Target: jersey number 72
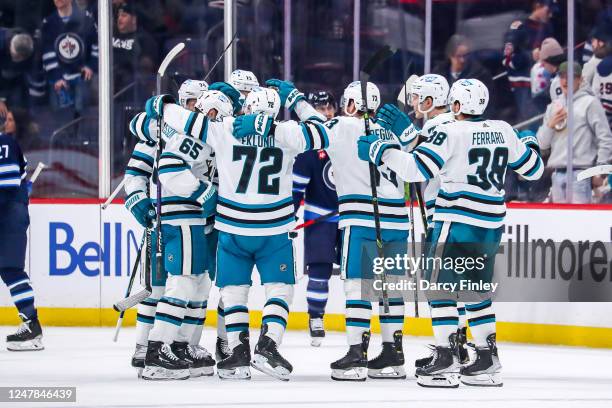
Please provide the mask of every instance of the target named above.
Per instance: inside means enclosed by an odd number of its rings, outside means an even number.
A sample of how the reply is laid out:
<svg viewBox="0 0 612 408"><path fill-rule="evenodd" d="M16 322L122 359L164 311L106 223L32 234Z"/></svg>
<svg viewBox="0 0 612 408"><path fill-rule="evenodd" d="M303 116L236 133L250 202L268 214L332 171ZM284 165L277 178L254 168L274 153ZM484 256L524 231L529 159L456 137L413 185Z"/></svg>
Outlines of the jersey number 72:
<svg viewBox="0 0 612 408"><path fill-rule="evenodd" d="M271 160L270 164L264 165L260 167L258 178L258 194L264 194L279 195L280 183L279 176L270 180L271 176L277 175L282 170L283 152L280 148L268 147L264 148L259 151L259 158L257 158L258 152L257 146L248 146L236 145L233 149L233 161L244 160L243 170L235 193L245 194L247 190L252 175L256 160L258 159L259 163L267 162Z"/></svg>

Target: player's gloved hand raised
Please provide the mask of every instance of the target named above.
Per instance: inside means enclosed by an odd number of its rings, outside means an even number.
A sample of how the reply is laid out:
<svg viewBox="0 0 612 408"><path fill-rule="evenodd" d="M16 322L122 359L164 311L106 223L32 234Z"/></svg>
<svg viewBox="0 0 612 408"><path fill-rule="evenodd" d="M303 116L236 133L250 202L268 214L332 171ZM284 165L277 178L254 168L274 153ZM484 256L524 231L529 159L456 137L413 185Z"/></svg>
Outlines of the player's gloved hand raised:
<svg viewBox="0 0 612 408"><path fill-rule="evenodd" d="M300 100L305 100L305 97L303 93L296 89L295 85L289 81L285 81L277 79L270 79L265 82L267 86L276 88L278 90L281 101L281 105L292 111L295 107L295 104Z"/></svg>
<svg viewBox="0 0 612 408"><path fill-rule="evenodd" d="M410 118L396 106L391 104L384 104L378 111L375 117L375 122L385 129L390 131L399 137L403 134L405 130L411 126L412 122Z"/></svg>
<svg viewBox="0 0 612 408"><path fill-rule="evenodd" d="M534 149L539 155L540 153L540 149L539 145L538 140L535 133L533 131L529 130L524 130L518 133L518 139L528 147Z"/></svg>
<svg viewBox="0 0 612 408"><path fill-rule="evenodd" d="M373 133L369 135L361 136L358 140L358 156L361 160L370 162L378 166L382 164L382 156L387 149L399 149L399 144L383 140Z"/></svg>
<svg viewBox="0 0 612 408"><path fill-rule="evenodd" d="M137 221L144 227L147 228L152 226L152 221L155 219L156 213L152 200L142 191L136 191L126 197L125 206L132 214Z"/></svg>
<svg viewBox="0 0 612 408"><path fill-rule="evenodd" d="M241 138L253 135L267 136L269 133L273 123L273 118L265 114L261 113L259 114L253 114L243 115L235 119L233 126L233 134L236 139L241 139Z"/></svg>
<svg viewBox="0 0 612 408"><path fill-rule="evenodd" d="M212 183L208 183L200 182L200 188L192 195L200 204L202 206L204 219L211 216L216 214L216 207L218 195L216 187Z"/></svg>
<svg viewBox="0 0 612 408"><path fill-rule="evenodd" d="M211 84L210 83L208 90L216 90L221 92L225 95L231 100L234 110L234 115L240 112L242 108L243 103L242 94L233 86L226 82L216 82Z"/></svg>
<svg viewBox="0 0 612 408"><path fill-rule="evenodd" d="M161 116L163 116L163 108L164 104L171 103L177 103L174 97L170 95L166 94L154 96L148 99L145 104L145 109L146 113L149 118L157 120Z"/></svg>

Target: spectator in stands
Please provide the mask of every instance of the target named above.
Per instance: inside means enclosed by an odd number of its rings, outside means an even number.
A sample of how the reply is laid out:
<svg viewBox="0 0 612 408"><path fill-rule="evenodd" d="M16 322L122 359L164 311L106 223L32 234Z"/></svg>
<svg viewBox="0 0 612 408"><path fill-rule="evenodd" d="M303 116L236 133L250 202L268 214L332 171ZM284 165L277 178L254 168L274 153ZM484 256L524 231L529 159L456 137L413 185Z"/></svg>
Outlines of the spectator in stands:
<svg viewBox="0 0 612 408"><path fill-rule="evenodd" d="M136 8L133 3L128 2L118 6L117 11L116 29L113 38L113 70L115 85L115 92L118 92L135 81L139 74L148 75L153 75L156 69L158 58L158 51L156 42L150 34L138 26L139 17Z"/></svg>
<svg viewBox="0 0 612 408"><path fill-rule="evenodd" d="M10 29L0 28L0 117L4 118L8 112L7 104L14 106L27 106L27 99L29 83L29 74L32 68L32 56L34 48L33 38L29 34L17 29Z"/></svg>
<svg viewBox="0 0 612 408"><path fill-rule="evenodd" d="M562 94L557 75L558 68L561 63L566 60L565 54L563 49L556 39L549 37L542 42L539 55L540 57L539 61L535 63L531 69L531 95L534 101L535 106L538 112L543 112L551 101Z"/></svg>
<svg viewBox="0 0 612 408"><path fill-rule="evenodd" d="M612 22L608 21L597 28L595 37L599 37L598 41L598 45L594 51L594 57L602 59L596 66L594 72L591 86L594 92L598 97L604 107L608 120L609 126L612 127Z"/></svg>
<svg viewBox="0 0 612 408"><path fill-rule="evenodd" d="M0 133L7 134L17 139L20 145L24 151L28 150L35 145L38 132L38 128L37 124L33 122L27 110L25 109L16 108L12 110L8 110L4 119L0 119L0 123L4 122L0 127Z"/></svg>
<svg viewBox="0 0 612 408"><path fill-rule="evenodd" d="M589 87L581 87L581 79L582 71L579 63L574 64L574 93L573 104L574 120L573 143L573 166L574 174L569 175L569 179L573 184L573 196L569 199L574 203L590 203L592 197L591 180L575 181L577 173L596 164L605 164L612 161L612 134L608 125L603 108ZM567 202L566 192L568 177L566 169L567 163L567 141L568 137L567 124L567 110L562 102L566 99L568 93L567 62L560 64L559 72L561 87L564 97L554 101L547 107L543 124L538 131L537 135L541 150L550 150L547 166L553 170L551 192L553 202Z"/></svg>
<svg viewBox="0 0 612 408"><path fill-rule="evenodd" d="M488 70L481 65L478 61L470 57L471 47L468 39L464 35L454 34L449 40L446 45L445 52L446 60L435 66L432 72L444 76L451 86L458 78L473 78L481 80L490 90L492 86L492 78Z"/></svg>
<svg viewBox="0 0 612 408"><path fill-rule="evenodd" d="M42 63L51 87L50 98L53 107L65 107L73 105L77 115L82 114L87 104L90 83L97 69L98 59L97 31L95 21L90 13L81 11L71 0L53 0L56 10L42 21Z"/></svg>

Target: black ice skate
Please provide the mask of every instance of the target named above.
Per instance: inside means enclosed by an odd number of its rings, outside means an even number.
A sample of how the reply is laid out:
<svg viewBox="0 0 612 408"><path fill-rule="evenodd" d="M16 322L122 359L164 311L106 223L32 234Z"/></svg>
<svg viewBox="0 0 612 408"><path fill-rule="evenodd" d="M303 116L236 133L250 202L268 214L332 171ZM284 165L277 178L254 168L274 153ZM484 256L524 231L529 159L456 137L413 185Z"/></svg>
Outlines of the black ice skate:
<svg viewBox="0 0 612 408"><path fill-rule="evenodd" d="M454 350L456 346L454 342L456 335L454 334L448 337L451 343L449 347L436 347L431 362L423 367L420 367L416 369L417 383L423 387L442 388L457 388L459 385L459 376L460 366Z"/></svg>
<svg viewBox="0 0 612 408"><path fill-rule="evenodd" d="M487 338L488 347L476 347L476 358L473 363L465 367L461 368L461 382L466 385L475 386L496 386L498 387L503 385L501 374L501 365L499 360L496 342L496 334L492 333Z"/></svg>
<svg viewBox="0 0 612 408"><path fill-rule="evenodd" d="M149 380L183 380L190 378L189 369L189 365L187 361L181 359L174 354L170 345L157 341L149 341L145 359L145 367L142 373L142 378Z"/></svg>
<svg viewBox="0 0 612 408"><path fill-rule="evenodd" d="M228 357L222 360L217 363L217 374L222 379L245 380L251 380L250 363L250 352L249 335L248 331L242 331L239 335L240 344L233 349Z"/></svg>
<svg viewBox="0 0 612 408"><path fill-rule="evenodd" d="M466 329L465 327L457 330L457 333L452 335L454 340L450 343L455 345L454 353L455 353L458 359L459 364L464 365L469 363L469 358ZM430 356L418 359L415 362L415 368L424 367L432 362L435 356L436 349L435 345L429 345L431 352ZM419 377L418 376L415 372L415 376Z"/></svg>
<svg viewBox="0 0 612 408"><path fill-rule="evenodd" d="M311 340L311 346L316 347L320 347L322 340L325 336L325 332L322 318L309 318L309 328Z"/></svg>
<svg viewBox="0 0 612 408"><path fill-rule="evenodd" d="M231 355L231 351L228 345L227 339L223 339L219 337L217 337L216 345L215 350L215 355L216 359L218 362L223 360L227 358Z"/></svg>
<svg viewBox="0 0 612 408"><path fill-rule="evenodd" d="M432 362L435 357L436 350L436 346L432 344L429 344L428 347L430 350L430 355L427 357L420 358L416 360L415 361L415 368L421 368L426 366ZM417 376L415 372L415 376L419 377Z"/></svg>
<svg viewBox="0 0 612 408"><path fill-rule="evenodd" d="M174 342L172 345L172 350L177 357L188 362L190 375L193 378L201 376L212 376L214 372L215 361L210 354L204 347L200 346L189 345L187 342Z"/></svg>
<svg viewBox="0 0 612 408"><path fill-rule="evenodd" d="M267 324L264 324L257 344L254 351L254 355L251 364L252 367L264 373L283 381L289 381L289 376L293 369L292 365L279 353L277 348L278 346L273 339L266 335L268 329Z"/></svg>
<svg viewBox="0 0 612 408"><path fill-rule="evenodd" d="M145 366L145 360L147 349L146 345L137 344L131 361L131 365L138 370L138 377L141 378L142 376L142 372Z"/></svg>
<svg viewBox="0 0 612 408"><path fill-rule="evenodd" d="M370 336L370 331L362 333L362 344L350 345L347 354L342 358L330 364L332 370L331 379L339 381L365 381L367 374L367 367L368 363L367 358L367 352Z"/></svg>
<svg viewBox="0 0 612 408"><path fill-rule="evenodd" d="M6 340L7 342L7 350L12 351L37 351L45 349L41 341L42 337L42 330L38 319L27 320L21 315L23 322L18 329L16 333L7 336Z"/></svg>
<svg viewBox="0 0 612 408"><path fill-rule="evenodd" d="M372 360L368 361L368 377L375 379L406 379L406 374L403 366L405 362L404 358L402 341L403 339L402 332L399 330L393 333L394 342L383 342L381 352L377 357Z"/></svg>

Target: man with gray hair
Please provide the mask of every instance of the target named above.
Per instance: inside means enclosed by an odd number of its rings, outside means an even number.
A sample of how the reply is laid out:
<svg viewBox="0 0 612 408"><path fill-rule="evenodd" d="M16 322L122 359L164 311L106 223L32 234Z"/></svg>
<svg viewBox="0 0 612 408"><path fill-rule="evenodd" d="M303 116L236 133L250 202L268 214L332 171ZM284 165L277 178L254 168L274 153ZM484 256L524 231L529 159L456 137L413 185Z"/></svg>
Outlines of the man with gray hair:
<svg viewBox="0 0 612 408"><path fill-rule="evenodd" d="M568 153L567 104L567 97L569 84L568 77L568 62L563 62L559 68L560 84L563 96L548 104L543 123L536 134L542 151L549 150L550 154L546 166L553 169L551 191L552 201L558 203L568 202L577 203L590 203L592 199L591 179L576 181L577 173L596 164L606 164L612 161L612 136L602 105L589 87L581 87L581 81L582 69L578 63L574 64L573 131L573 174L567 174ZM572 197L567 199L567 182L572 182Z"/></svg>
<svg viewBox="0 0 612 408"><path fill-rule="evenodd" d="M31 63L34 46L33 40L30 34L17 30L12 29L0 28L0 120L6 117L8 110L7 104L24 105L27 93L27 87L28 81L26 77L31 68Z"/></svg>

